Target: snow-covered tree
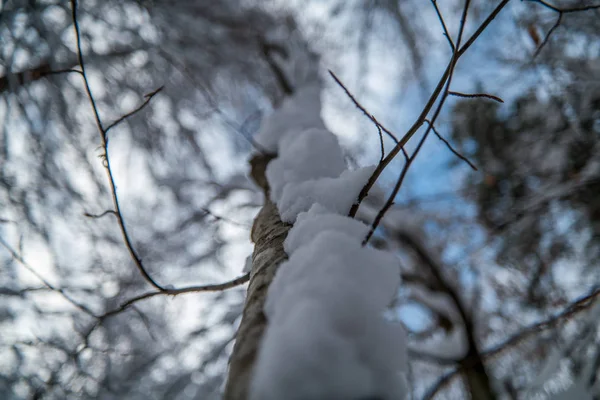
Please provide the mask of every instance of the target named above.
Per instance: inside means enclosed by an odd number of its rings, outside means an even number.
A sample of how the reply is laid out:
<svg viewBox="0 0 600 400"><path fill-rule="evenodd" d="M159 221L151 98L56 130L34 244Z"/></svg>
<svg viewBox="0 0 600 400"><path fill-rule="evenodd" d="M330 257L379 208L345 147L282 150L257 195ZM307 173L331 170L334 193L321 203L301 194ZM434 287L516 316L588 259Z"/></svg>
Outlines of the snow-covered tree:
<svg viewBox="0 0 600 400"><path fill-rule="evenodd" d="M597 6L581 1L344 1L93 1L11 0L0 3L0 331L0 398L203 399L290 399L527 398L570 389L565 395L596 395L598 387L597 285L596 270L580 236L593 250L594 192L569 191L582 170L588 171L596 157L590 146L579 146L571 127L593 142L595 69L579 74L597 58ZM532 223L520 226L521 241L488 230L483 209ZM489 193L488 200L462 196L482 181L491 191L502 178L527 188L514 212L508 190ZM568 147L565 164L580 172L546 180L538 153L557 154ZM580 224L529 236L529 229L551 213L563 225L576 214ZM565 252L553 260L551 242L565 233L582 258ZM489 131L502 126L504 151L488 153ZM533 71L541 71L552 95L528 90ZM532 247L552 264L538 276L528 252ZM547 210L547 199L566 190L559 207ZM462 156L460 167L448 168L449 149ZM465 157L480 169L472 176L463 173ZM523 302L523 293L532 286L539 303ZM495 110L488 105L499 96L508 104ZM535 182L552 183L541 197ZM571 124L568 130L555 130L554 120ZM522 266L504 265L505 259L526 261ZM436 140L453 130L449 143ZM455 98L482 90L464 101ZM562 92L565 82L575 89Z"/></svg>

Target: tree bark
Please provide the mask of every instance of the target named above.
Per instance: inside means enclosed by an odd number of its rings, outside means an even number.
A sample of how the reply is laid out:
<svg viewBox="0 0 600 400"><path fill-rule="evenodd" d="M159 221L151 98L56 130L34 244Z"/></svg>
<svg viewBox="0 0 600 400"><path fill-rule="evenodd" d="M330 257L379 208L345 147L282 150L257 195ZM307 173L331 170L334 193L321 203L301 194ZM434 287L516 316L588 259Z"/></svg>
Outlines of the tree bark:
<svg viewBox="0 0 600 400"><path fill-rule="evenodd" d="M252 257L252 264L251 275L241 322L236 335L236 340L230 360L229 372L225 388L224 400L247 400L254 366L263 334L267 324L263 309L268 289L279 265L287 259L283 244L291 225L282 222L276 205L271 202L269 196L269 189L265 173L267 163L275 157L273 155L255 155L250 162L252 169L251 175L256 183L262 188L265 195L265 204L258 214L252 227L251 238L255 245Z"/></svg>

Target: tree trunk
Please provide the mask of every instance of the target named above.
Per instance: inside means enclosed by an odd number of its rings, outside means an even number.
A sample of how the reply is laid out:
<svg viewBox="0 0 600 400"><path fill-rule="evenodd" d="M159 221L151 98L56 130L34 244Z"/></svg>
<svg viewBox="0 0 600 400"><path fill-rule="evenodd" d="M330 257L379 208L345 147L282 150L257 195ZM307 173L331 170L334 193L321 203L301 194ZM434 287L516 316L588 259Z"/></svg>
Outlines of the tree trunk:
<svg viewBox="0 0 600 400"><path fill-rule="evenodd" d="M264 304L269 286L280 264L287 259L283 244L291 225L282 222L276 205L271 202L269 196L269 188L265 174L266 166L273 157L273 155L255 155L250 162L252 169L251 175L257 184L262 188L265 195L265 204L257 216L252 227L251 238L255 245L252 257L252 264L251 275L241 322L237 333L236 340L230 360L229 373L225 387L224 400L247 400L253 369L267 321L263 312Z"/></svg>

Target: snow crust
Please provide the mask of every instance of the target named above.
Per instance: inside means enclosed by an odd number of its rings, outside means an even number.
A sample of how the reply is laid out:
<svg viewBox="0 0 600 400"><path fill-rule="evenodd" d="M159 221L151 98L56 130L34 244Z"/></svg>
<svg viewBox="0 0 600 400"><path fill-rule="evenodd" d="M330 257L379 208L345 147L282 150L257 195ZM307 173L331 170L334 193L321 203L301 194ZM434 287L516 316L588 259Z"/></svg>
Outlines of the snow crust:
<svg viewBox="0 0 600 400"><path fill-rule="evenodd" d="M310 82L310 83L298 89L294 96L286 98L280 107L262 122L261 128L254 138L255 141L266 150L272 152L277 152L278 146L280 139L290 133L298 134L302 131L311 128L327 130L320 115L321 108L320 93L321 89L318 82Z"/></svg>
<svg viewBox="0 0 600 400"><path fill-rule="evenodd" d="M347 400L373 397L384 400L397 400L405 397L406 335L401 325L384 320L383 313L401 282L399 261L390 253L361 245L369 228L361 222L345 216L375 167L368 167L350 171L346 169L342 151L335 136L326 129L320 117L320 86L312 83L290 98L265 121L256 139L260 144L279 155L267 167L266 174L271 189L270 198L277 206L283 221L294 224L283 246L290 259L281 264L269 289L264 310L268 324L254 369L250 398L254 400Z"/></svg>
<svg viewBox="0 0 600 400"><path fill-rule="evenodd" d="M344 171L338 178L324 178L312 179L301 182L295 184L291 183L285 184L282 194L279 198L272 193L272 201L277 204L282 220L289 223L293 223L301 212L306 211L315 203L322 205L331 212L343 215L347 214L362 188L372 173L375 167L365 167L352 171ZM267 169L267 176L269 176L269 166Z"/></svg>
<svg viewBox="0 0 600 400"><path fill-rule="evenodd" d="M245 273L250 272L252 268L252 255L250 255L246 257L244 265L242 272Z"/></svg>
<svg viewBox="0 0 600 400"><path fill-rule="evenodd" d="M290 231L284 244L284 249L287 254L291 254L320 233L331 231L336 232L343 232L347 237L364 238L369 230L368 226L360 221L331 213L328 209L317 203L312 206L308 212L300 214L295 223L294 228Z"/></svg>

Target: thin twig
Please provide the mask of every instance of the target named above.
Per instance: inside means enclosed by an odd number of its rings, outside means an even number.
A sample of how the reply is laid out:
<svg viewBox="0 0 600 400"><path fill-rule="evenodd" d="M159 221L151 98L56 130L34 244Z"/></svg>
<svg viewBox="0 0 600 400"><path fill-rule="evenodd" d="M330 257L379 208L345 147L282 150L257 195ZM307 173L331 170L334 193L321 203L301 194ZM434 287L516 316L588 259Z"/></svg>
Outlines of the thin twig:
<svg viewBox="0 0 600 400"><path fill-rule="evenodd" d="M141 301L158 296L167 295L175 296L182 294L202 292L211 292L227 290L241 285L250 280L250 272L247 273L230 281L217 284L213 284L197 286L193 286L176 289L166 289L144 293L129 299L116 308L98 316L96 321L82 336L84 340L84 346L87 347L90 335L108 318L120 314L135 304Z"/></svg>
<svg viewBox="0 0 600 400"><path fill-rule="evenodd" d="M436 129L434 125L428 120L425 121L430 125L432 130L439 140L441 140L454 155L469 165L474 171L478 171L477 167L465 156L464 156L456 150L453 147Z"/></svg>
<svg viewBox="0 0 600 400"><path fill-rule="evenodd" d="M533 333L538 333L553 327L558 323L565 319L571 318L580 312L589 308L600 295L600 287L595 287L587 294L578 298L569 305L562 311L546 320L537 323L510 337L503 342L485 351L485 356L494 356L504 351L509 347L517 344Z"/></svg>
<svg viewBox="0 0 600 400"><path fill-rule="evenodd" d="M80 71L83 78L86 91L92 106L92 108L96 122L101 132L103 137L103 141L107 140L105 139L105 133L93 95L91 94L91 90L88 79L86 74L82 48L81 45L80 30L77 17L77 0L70 0L72 11L72 17L76 38L77 53L78 61L81 71Z"/></svg>
<svg viewBox="0 0 600 400"><path fill-rule="evenodd" d="M46 76L55 75L66 73L75 73L82 74L82 72L80 70L69 68L66 69L54 70L49 71L42 75L42 76Z"/></svg>
<svg viewBox="0 0 600 400"><path fill-rule="evenodd" d="M107 215L113 215L117 217L117 215L115 211L113 210L107 210L100 214L93 214L86 212L84 214L86 217L98 219L103 217Z"/></svg>
<svg viewBox="0 0 600 400"><path fill-rule="evenodd" d="M448 30L444 19L439 9L437 4L437 0L431 0L432 3L438 18L442 26L444 33L444 35L447 39L451 48L452 52L456 52L456 48L454 43Z"/></svg>
<svg viewBox="0 0 600 400"><path fill-rule="evenodd" d="M167 289L160 291L152 291L134 297L126 301L115 309L107 312L100 316L101 319L120 313L137 302L161 295L169 295L174 296L182 294L201 292L210 292L221 291L239 286L247 282L250 277L250 272L247 273L232 280L221 283L186 287L177 289Z"/></svg>
<svg viewBox="0 0 600 400"><path fill-rule="evenodd" d="M153 97L161 91L164 87L163 85L154 91L145 95L146 100L139 106L135 109L119 118L112 123L107 126L104 133L107 134L109 130L135 114L141 110L146 107L147 104L151 101Z"/></svg>
<svg viewBox="0 0 600 400"><path fill-rule="evenodd" d="M355 97L349 90L334 73L330 70L328 70L329 73L338 85L341 87L357 108L379 128L380 128L397 144L399 143L398 139L392 132L379 122L375 116L367 111L358 101Z"/></svg>
<svg viewBox="0 0 600 400"><path fill-rule="evenodd" d="M77 56L86 92L92 108L94 116L101 138L101 142L104 154L102 154L103 162L107 172L114 207L114 211L127 249L136 266L142 275L151 285L160 290L165 289L155 281L149 274L145 268L140 257L137 255L127 231L117 195L114 176L111 167L108 149L108 142L107 131L103 126L95 100L91 90L87 76L81 44L81 39L80 30L77 17L77 0L70 0L72 11L72 17L76 38Z"/></svg>
<svg viewBox="0 0 600 400"><path fill-rule="evenodd" d="M563 15L563 13L559 13L559 15L556 21L545 36L542 42L536 49L533 55L533 58L536 58L549 41L549 40L551 36L554 32L560 25L562 21Z"/></svg>
<svg viewBox="0 0 600 400"><path fill-rule="evenodd" d="M375 232L381 221L389 209L393 206L395 195L399 190L403 183L407 173L415 158L428 136L424 134L418 144L412 155L409 158L408 155L404 150L405 162L391 194L384 205L377 214L372 223L368 233L363 240L362 245L366 245Z"/></svg>
<svg viewBox="0 0 600 400"><path fill-rule="evenodd" d="M534 59L538 55L548 42L551 36L557 28L561 25L564 14L580 12L588 11L596 9L600 9L600 4L580 6L570 7L558 7L551 4L546 1L542 0L525 0L527 1L539 4L559 14L556 21L550 29L544 38L541 44L538 46L533 55Z"/></svg>
<svg viewBox="0 0 600 400"><path fill-rule="evenodd" d="M377 125L378 134L380 142L380 158L379 162L381 162L385 156L385 151L383 135L381 126L379 125Z"/></svg>
<svg viewBox="0 0 600 400"><path fill-rule="evenodd" d="M9 296L22 297L28 293L38 292L43 291L52 291L52 289L46 286L40 287L28 287L20 289L14 289L6 287L0 287L0 296Z"/></svg>
<svg viewBox="0 0 600 400"><path fill-rule="evenodd" d="M504 102L500 97L492 95L485 93L480 93L468 94L460 92L452 91L448 91L449 95L466 98L486 98L500 103L504 103Z"/></svg>
<svg viewBox="0 0 600 400"><path fill-rule="evenodd" d="M408 162L409 158L407 151L403 148L402 147L402 152L404 156L406 162L407 160Z"/></svg>

